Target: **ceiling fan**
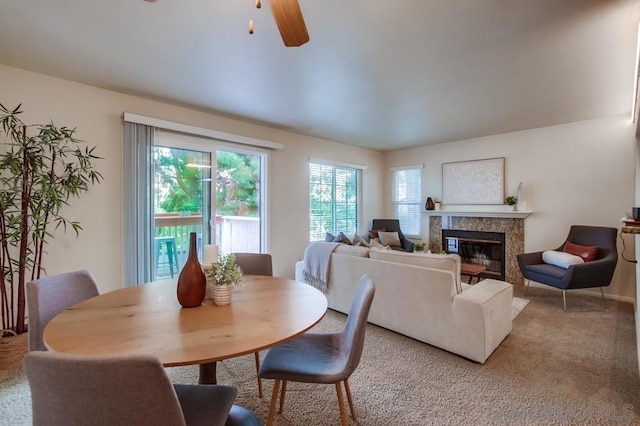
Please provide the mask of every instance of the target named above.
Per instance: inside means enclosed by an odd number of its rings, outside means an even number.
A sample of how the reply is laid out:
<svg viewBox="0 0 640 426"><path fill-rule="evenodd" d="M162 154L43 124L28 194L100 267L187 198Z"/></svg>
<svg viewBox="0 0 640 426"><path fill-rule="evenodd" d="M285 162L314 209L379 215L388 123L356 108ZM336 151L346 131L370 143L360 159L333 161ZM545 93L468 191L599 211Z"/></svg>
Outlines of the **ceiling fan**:
<svg viewBox="0 0 640 426"><path fill-rule="evenodd" d="M270 4L272 13L284 43L288 47L296 47L306 43L310 40L302 13L299 5L298 0L270 0ZM256 7L261 8L261 0L256 0ZM249 33L253 33L253 25L250 21ZM150 2L154 2L157 0L144 0Z"/></svg>

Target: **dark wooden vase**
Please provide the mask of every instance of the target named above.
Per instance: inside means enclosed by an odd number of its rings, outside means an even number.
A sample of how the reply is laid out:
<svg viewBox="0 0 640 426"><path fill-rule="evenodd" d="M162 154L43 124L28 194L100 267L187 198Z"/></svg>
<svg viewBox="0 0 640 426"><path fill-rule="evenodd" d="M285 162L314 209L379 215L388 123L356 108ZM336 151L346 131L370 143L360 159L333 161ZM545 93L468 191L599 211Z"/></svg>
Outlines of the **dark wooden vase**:
<svg viewBox="0 0 640 426"><path fill-rule="evenodd" d="M197 249L196 232L191 232L190 237L189 254L184 266L179 275L177 286L177 297L179 302L182 307L187 308L196 307L201 305L205 297L206 291L206 278L197 255Z"/></svg>
<svg viewBox="0 0 640 426"><path fill-rule="evenodd" d="M428 197L425 204L425 209L428 210L433 210L435 209L435 205L431 197Z"/></svg>

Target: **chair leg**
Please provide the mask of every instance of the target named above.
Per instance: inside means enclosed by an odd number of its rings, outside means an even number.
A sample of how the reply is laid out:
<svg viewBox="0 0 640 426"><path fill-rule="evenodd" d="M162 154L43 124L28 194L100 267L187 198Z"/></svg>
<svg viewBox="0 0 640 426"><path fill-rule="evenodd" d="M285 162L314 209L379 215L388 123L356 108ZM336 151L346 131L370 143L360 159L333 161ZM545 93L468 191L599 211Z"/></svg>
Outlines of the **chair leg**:
<svg viewBox="0 0 640 426"><path fill-rule="evenodd" d="M346 413L344 405L343 395L342 394L340 382L337 382L335 385L337 394L339 407L340 411L341 421L342 426L346 426L348 425Z"/></svg>
<svg viewBox="0 0 640 426"><path fill-rule="evenodd" d="M260 357L259 352L254 352L255 358L255 362L257 378L258 388L259 394L259 398L262 399L263 397L262 384L261 379L259 375L260 363Z"/></svg>
<svg viewBox="0 0 640 426"><path fill-rule="evenodd" d="M525 294L524 296L526 297L528 293L530 283L530 279L527 279Z"/></svg>
<svg viewBox="0 0 640 426"><path fill-rule="evenodd" d="M280 380L276 379L273 386L273 392L269 408L267 423L267 426L272 426L274 421L275 413L275 409L278 397L280 386Z"/></svg>
<svg viewBox="0 0 640 426"><path fill-rule="evenodd" d="M603 288L601 287L599 287L600 290L603 303L604 310L607 310L608 312L608 307L606 303L606 300L604 295Z"/></svg>
<svg viewBox="0 0 640 426"><path fill-rule="evenodd" d="M284 406L285 396L287 384L287 382L285 379L282 383L282 385L280 397L280 402L278 414L282 414Z"/></svg>
<svg viewBox="0 0 640 426"><path fill-rule="evenodd" d="M345 389L351 413L353 419L356 420L356 416L354 407L352 397L350 390L349 383L348 385L348 380L344 380Z"/></svg>
<svg viewBox="0 0 640 426"><path fill-rule="evenodd" d="M566 291L564 290L562 290L563 298L563 303L565 313L567 311L566 304Z"/></svg>

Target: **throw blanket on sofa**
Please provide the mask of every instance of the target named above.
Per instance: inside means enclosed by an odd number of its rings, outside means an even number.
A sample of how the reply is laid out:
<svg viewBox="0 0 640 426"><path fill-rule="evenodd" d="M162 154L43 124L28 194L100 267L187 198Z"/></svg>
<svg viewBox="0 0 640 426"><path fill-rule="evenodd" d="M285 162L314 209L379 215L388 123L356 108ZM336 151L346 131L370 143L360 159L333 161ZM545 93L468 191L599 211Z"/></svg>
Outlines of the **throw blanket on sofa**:
<svg viewBox="0 0 640 426"><path fill-rule="evenodd" d="M329 272L329 264L331 254L340 243L326 242L312 242L306 247L304 255L304 263L303 276L304 282L311 285L326 294L328 290L327 284Z"/></svg>

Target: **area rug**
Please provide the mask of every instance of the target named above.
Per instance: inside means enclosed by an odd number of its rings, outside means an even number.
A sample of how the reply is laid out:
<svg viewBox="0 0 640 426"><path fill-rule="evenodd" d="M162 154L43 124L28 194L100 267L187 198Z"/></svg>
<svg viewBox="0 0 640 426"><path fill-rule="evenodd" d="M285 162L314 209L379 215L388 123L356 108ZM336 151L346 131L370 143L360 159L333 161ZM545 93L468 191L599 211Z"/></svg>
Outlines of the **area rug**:
<svg viewBox="0 0 640 426"><path fill-rule="evenodd" d="M530 302L513 323L513 330L483 365L368 323L363 357L349 381L358 420L349 419L349 426L426 425L573 425L638 424L640 413L640 393L633 304L608 300L609 311L564 313L561 298L540 288L527 298ZM340 423L337 400L334 386L289 383L283 414L276 414L275 426L332 426ZM258 398L253 354L220 362L218 369L219 382L239 388L236 403L254 411L265 424L273 385L273 380L263 380L265 398ZM8 371L6 377L0 381L0 425L31 426L31 405L29 388L22 369ZM170 379L175 383L198 383L198 368L193 366L167 368ZM346 317L330 310L314 331L330 332L343 328ZM576 294L571 301L587 298ZM523 303L514 298L514 305Z"/></svg>
<svg viewBox="0 0 640 426"><path fill-rule="evenodd" d="M512 302L512 312L511 310L512 317L512 321L520 314L525 307L529 304L530 300L522 298L516 297L514 295Z"/></svg>

